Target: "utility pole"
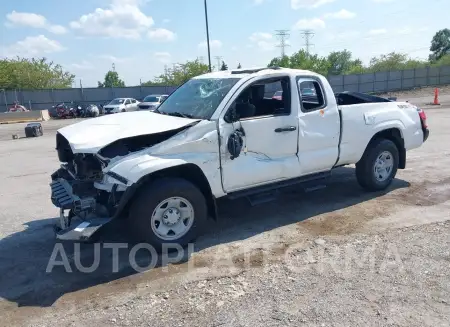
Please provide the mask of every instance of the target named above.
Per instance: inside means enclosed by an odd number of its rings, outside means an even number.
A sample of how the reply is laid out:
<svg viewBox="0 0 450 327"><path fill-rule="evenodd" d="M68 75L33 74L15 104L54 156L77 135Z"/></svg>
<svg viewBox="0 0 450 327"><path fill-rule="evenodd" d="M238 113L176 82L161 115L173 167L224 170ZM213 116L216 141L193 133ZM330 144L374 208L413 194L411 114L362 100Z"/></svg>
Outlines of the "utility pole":
<svg viewBox="0 0 450 327"><path fill-rule="evenodd" d="M112 71L115 72L115 63L112 63Z"/></svg>
<svg viewBox="0 0 450 327"><path fill-rule="evenodd" d="M315 33L311 30L302 30L301 33L302 34L304 39L305 39L305 46L307 55L309 56L310 52L310 48L315 45L311 43L310 40L314 37Z"/></svg>
<svg viewBox="0 0 450 327"><path fill-rule="evenodd" d="M281 50L281 58L285 57L286 54L284 49L290 45L286 42L290 35L289 32L289 30L277 30L274 32L276 32L275 34L280 41L280 43L276 46L279 47Z"/></svg>
<svg viewBox="0 0 450 327"><path fill-rule="evenodd" d="M217 69L219 71L220 71L222 58L224 57L220 56L215 56L214 58L216 59L218 64Z"/></svg>
<svg viewBox="0 0 450 327"><path fill-rule="evenodd" d="M211 60L210 49L209 32L208 16L207 7L207 0L204 0L204 9L205 13L206 31L207 41L208 56L209 68L209 72L211 72Z"/></svg>

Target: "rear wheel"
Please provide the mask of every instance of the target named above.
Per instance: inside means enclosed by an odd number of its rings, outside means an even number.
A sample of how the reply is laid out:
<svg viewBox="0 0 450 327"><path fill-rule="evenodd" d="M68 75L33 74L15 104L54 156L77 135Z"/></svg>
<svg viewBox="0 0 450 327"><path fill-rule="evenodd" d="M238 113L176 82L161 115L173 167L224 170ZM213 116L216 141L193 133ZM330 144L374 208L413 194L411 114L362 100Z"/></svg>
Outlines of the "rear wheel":
<svg viewBox="0 0 450 327"><path fill-rule="evenodd" d="M201 232L206 223L207 217L207 208L206 201L201 191L194 185L186 180L178 178L165 178L154 181L147 186L133 203L130 212L130 221L133 233L139 241L144 241L150 243L159 251L163 243L171 243L185 246L196 238Z"/></svg>
<svg viewBox="0 0 450 327"><path fill-rule="evenodd" d="M397 172L399 161L399 153L396 145L392 141L385 139L378 139L373 141L369 145L360 161L356 165L356 176L360 185L367 190L372 191L378 191L386 189L392 182Z"/></svg>

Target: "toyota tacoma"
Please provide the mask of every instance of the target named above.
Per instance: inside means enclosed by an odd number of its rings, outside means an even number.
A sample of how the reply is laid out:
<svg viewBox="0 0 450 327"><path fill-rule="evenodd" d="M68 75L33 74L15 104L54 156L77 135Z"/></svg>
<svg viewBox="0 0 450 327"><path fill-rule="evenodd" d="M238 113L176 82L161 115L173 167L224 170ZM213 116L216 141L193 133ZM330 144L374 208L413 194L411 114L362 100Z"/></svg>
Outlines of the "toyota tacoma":
<svg viewBox="0 0 450 327"><path fill-rule="evenodd" d="M142 111L106 116L83 121L60 129L56 135L56 146L61 168L52 174L51 197L53 204L60 209L60 218L56 233L58 240L88 240L100 228L115 218L127 219L127 223L139 239L158 247L165 243L176 243L184 246L199 235L208 217L217 218L216 200L225 197L231 198L246 197L254 204L270 199L277 189L294 184L307 185L322 185L335 168L356 163L355 175L362 188L368 191L384 190L390 185L398 170L406 167L406 151L420 147L429 135L425 112L410 103L395 102L375 96L349 92L335 94L325 77L309 71L272 67L267 68L214 72L195 77L182 85L165 100L154 112ZM280 99L271 97L276 90L283 91ZM301 93L306 87L315 91L307 95Z"/></svg>

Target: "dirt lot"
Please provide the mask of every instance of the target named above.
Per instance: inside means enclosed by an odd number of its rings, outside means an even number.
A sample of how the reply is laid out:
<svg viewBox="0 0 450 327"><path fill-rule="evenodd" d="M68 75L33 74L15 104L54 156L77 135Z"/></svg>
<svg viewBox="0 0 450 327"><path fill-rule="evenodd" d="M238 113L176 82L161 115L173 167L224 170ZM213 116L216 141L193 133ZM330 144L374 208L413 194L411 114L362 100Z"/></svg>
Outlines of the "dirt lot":
<svg viewBox="0 0 450 327"><path fill-rule="evenodd" d="M195 252L189 259L173 265L165 265L139 273L129 267L129 249L121 249L116 273L111 272L114 260L111 249L100 248L100 267L90 274L75 269L77 262L73 244L64 244L72 272L66 272L63 266L58 266L47 274L46 269L55 244L52 227L58 212L49 201L49 174L58 167L54 146L54 133L58 127L69 122L53 121L45 124L44 138L11 140L11 133L24 129L22 125L0 125L0 198L0 326L309 326L449 326L450 316L450 153L447 146L450 141L450 109L428 109L431 136L424 146L408 153L407 169L399 172L396 180L387 192L372 194L362 192L355 181L353 167L347 167L337 170L327 188L309 193L293 188L283 193L277 201L251 208L245 201L220 203L221 220L209 224L207 233L195 243ZM125 242L124 227L117 223L100 234L101 242ZM80 249L83 266L89 266L95 257L95 244L83 244ZM142 267L150 258L142 252L136 259Z"/></svg>

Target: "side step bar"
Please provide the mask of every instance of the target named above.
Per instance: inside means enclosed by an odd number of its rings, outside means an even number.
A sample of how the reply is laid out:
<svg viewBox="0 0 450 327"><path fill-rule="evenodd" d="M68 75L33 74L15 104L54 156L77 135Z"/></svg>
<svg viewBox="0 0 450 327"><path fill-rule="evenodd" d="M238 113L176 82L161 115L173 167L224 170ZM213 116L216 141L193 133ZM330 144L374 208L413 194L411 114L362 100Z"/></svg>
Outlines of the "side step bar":
<svg viewBox="0 0 450 327"><path fill-rule="evenodd" d="M250 202L260 203L269 202L267 201L258 201L257 199L260 195L261 199L266 198L266 199L273 198L278 194L278 190L282 188L291 186L296 185L302 185L306 191L312 191L316 189L321 189L325 187L324 182L327 179L331 176L331 171L317 173L293 179L286 180L252 188L240 191L232 192L228 194L228 198L233 200L244 197L251 197L256 200Z"/></svg>

